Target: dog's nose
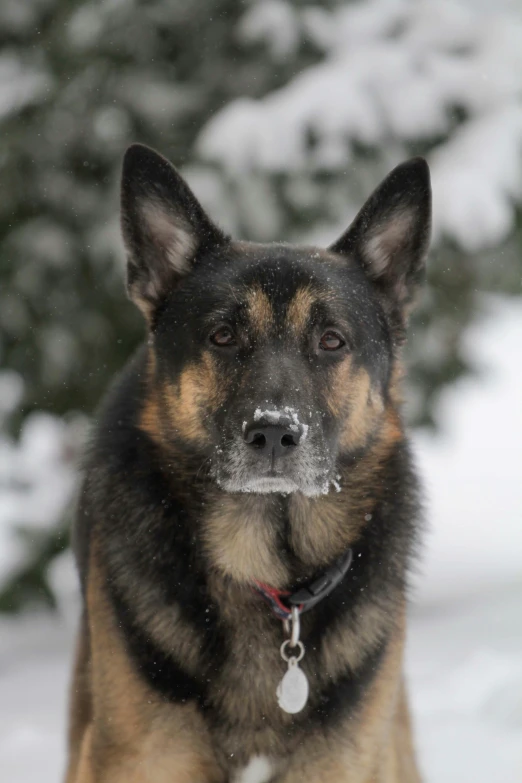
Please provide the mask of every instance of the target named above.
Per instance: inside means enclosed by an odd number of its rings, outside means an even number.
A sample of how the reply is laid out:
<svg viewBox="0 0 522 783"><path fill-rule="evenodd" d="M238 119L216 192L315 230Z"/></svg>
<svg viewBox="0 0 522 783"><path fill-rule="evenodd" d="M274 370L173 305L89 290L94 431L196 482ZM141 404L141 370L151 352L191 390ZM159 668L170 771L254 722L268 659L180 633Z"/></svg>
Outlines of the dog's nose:
<svg viewBox="0 0 522 783"><path fill-rule="evenodd" d="M282 425L271 424L260 426L257 424L245 430L243 434L245 442L254 448L276 457L284 456L290 452L298 445L301 438L301 433L296 427L295 431L286 426Z"/></svg>

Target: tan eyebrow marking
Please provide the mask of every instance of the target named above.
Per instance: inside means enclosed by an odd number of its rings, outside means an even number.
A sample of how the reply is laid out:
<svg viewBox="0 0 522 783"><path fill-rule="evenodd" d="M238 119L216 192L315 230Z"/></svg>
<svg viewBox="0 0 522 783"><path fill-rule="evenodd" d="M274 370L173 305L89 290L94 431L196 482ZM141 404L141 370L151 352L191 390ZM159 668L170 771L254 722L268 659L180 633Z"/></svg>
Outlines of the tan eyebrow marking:
<svg viewBox="0 0 522 783"><path fill-rule="evenodd" d="M310 310L316 299L310 287L301 287L296 293L288 306L286 318L288 327L296 333L303 332L309 319Z"/></svg>
<svg viewBox="0 0 522 783"><path fill-rule="evenodd" d="M258 333L267 334L274 320L272 307L267 295L260 287L256 287L247 292L246 299L248 310L247 310L250 321Z"/></svg>

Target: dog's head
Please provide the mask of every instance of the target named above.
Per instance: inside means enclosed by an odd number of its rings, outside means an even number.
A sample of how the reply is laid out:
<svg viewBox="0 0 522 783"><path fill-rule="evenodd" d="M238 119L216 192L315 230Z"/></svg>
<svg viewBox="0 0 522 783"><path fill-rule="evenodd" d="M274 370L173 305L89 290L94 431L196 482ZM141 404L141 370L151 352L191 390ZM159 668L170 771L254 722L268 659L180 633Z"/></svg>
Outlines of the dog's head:
<svg viewBox="0 0 522 783"><path fill-rule="evenodd" d="M384 420L397 346L402 342L408 312L423 272L429 238L431 203L428 167L422 159L414 159L396 168L375 191L344 235L328 249L231 241L212 223L181 176L168 161L146 147L134 145L125 153L122 188L122 228L128 256L128 291L147 319L152 349L150 371L154 394L144 413L145 426L166 444L183 447L209 460L213 479L227 492L286 493L298 491L313 497L336 485L338 459L367 449Z"/></svg>

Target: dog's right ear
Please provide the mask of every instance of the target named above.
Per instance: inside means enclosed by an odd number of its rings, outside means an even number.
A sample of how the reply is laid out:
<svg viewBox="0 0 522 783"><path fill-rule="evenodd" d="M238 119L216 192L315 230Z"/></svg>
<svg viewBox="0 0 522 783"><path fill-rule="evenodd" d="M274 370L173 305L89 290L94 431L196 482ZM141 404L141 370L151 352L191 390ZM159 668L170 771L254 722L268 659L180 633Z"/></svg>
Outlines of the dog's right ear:
<svg viewBox="0 0 522 783"><path fill-rule="evenodd" d="M128 148L124 156L121 189L121 220L123 237L127 253L127 286L129 295L149 321L158 304L164 297L190 269L198 254L208 248L226 243L228 239L211 221L181 175L165 158L144 145L134 144Z"/></svg>
<svg viewBox="0 0 522 783"><path fill-rule="evenodd" d="M404 340L404 329L419 286L424 276L425 262L429 244L431 224L431 190L429 167L423 158L414 158L398 166L385 178L366 202L348 229L329 249L350 258L360 265L381 299L381 303L390 316L399 342Z"/></svg>

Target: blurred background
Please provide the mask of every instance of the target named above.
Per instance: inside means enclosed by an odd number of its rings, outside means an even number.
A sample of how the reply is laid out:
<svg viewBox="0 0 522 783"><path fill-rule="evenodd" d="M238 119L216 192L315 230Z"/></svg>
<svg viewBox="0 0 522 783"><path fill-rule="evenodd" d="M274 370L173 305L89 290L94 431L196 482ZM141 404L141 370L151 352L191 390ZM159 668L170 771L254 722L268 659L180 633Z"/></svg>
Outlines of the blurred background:
<svg viewBox="0 0 522 783"><path fill-rule="evenodd" d="M68 546L68 532L82 446L94 408L108 383L143 337L142 319L124 296L122 248L118 221L119 170L123 151L133 140L152 145L178 165L209 212L226 229L243 238L330 243L343 230L368 194L392 167L412 154L426 155L432 169L435 217L427 290L411 326L405 411L425 481L430 527L421 564L414 579L407 664L420 761L427 783L515 783L522 775L522 0L441 2L306 0L1 0L0 17L0 779L9 783L59 781L64 757L65 698L78 602L76 579Z"/></svg>

